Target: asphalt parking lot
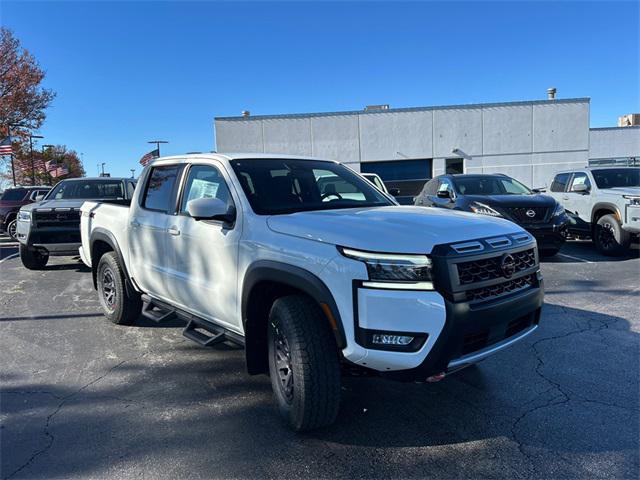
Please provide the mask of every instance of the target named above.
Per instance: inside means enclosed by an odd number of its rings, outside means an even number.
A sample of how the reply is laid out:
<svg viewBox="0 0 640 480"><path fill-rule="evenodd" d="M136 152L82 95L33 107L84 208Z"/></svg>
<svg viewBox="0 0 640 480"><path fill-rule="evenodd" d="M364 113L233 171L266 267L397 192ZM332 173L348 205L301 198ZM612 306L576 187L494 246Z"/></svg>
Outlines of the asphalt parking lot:
<svg viewBox="0 0 640 480"><path fill-rule="evenodd" d="M182 337L180 322L158 325L142 319L129 328L110 324L102 317L89 272L78 260L54 257L45 271L35 272L23 269L13 244L0 239L0 478L134 478L224 477L315 478L429 477L448 478L638 478L639 468L640 251L637 244L627 258L611 259L598 255L589 242L569 242L558 257L542 263L547 295L540 329L522 343L437 384L404 384L373 378L344 378L342 412L332 428L301 435L290 432L275 414L268 377L245 375L242 350L228 346L205 350Z"/></svg>

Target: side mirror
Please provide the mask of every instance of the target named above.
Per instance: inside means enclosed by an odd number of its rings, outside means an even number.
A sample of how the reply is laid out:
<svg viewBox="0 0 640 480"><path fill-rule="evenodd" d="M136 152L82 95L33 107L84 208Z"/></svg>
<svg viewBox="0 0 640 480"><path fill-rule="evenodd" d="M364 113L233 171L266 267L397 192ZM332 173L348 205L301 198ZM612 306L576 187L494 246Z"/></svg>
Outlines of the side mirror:
<svg viewBox="0 0 640 480"><path fill-rule="evenodd" d="M437 191L436 195L438 198L447 199L452 199L451 192L448 190L444 190L440 191Z"/></svg>
<svg viewBox="0 0 640 480"><path fill-rule="evenodd" d="M530 190L534 193L542 193L546 192L546 188L544 187L541 187L537 188L533 188Z"/></svg>
<svg viewBox="0 0 640 480"><path fill-rule="evenodd" d="M34 198L35 202L37 202L41 201L44 197L44 195L42 194L38 195Z"/></svg>
<svg viewBox="0 0 640 480"><path fill-rule="evenodd" d="M399 196L400 194L400 189L398 188L392 188L388 189L389 194L395 197Z"/></svg>
<svg viewBox="0 0 640 480"><path fill-rule="evenodd" d="M572 187L572 192L580 193L583 194L587 194L589 191L589 186L585 184L577 184Z"/></svg>
<svg viewBox="0 0 640 480"><path fill-rule="evenodd" d="M187 210L190 216L197 221L202 220L217 220L231 224L235 221L236 215L235 207L232 205L228 205L220 200L215 198L201 198L192 200L187 203Z"/></svg>

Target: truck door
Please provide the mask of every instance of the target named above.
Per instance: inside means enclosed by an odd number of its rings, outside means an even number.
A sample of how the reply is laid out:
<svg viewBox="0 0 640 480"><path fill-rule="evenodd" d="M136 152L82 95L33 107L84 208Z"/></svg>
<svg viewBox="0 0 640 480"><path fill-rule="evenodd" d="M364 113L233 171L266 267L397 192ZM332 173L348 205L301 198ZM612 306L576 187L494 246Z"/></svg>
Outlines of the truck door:
<svg viewBox="0 0 640 480"><path fill-rule="evenodd" d="M129 241L130 263L132 267L132 275L139 286L146 292L161 299L171 300L167 274L169 267L167 224L175 212L178 181L183 165L167 165L153 168L147 176L139 205L132 205L131 220L129 227Z"/></svg>
<svg viewBox="0 0 640 480"><path fill-rule="evenodd" d="M563 195L563 204L567 212L571 212L571 216L575 222L575 229L590 232L591 201L591 183L586 172L575 172L571 179L567 190ZM586 192L576 192L575 187L582 184L587 185L588 189Z"/></svg>
<svg viewBox="0 0 640 480"><path fill-rule="evenodd" d="M228 177L222 165L207 164L191 164L185 175L177 215L172 217L168 226L169 237L168 251L172 256L171 269L168 276L172 295L179 306L206 319L223 325L232 330L241 333L241 320L237 314L237 273L238 251L242 223L239 208L234 226L218 221L195 220L188 214L187 205L189 201L201 198L216 198L230 205L239 205L233 198Z"/></svg>

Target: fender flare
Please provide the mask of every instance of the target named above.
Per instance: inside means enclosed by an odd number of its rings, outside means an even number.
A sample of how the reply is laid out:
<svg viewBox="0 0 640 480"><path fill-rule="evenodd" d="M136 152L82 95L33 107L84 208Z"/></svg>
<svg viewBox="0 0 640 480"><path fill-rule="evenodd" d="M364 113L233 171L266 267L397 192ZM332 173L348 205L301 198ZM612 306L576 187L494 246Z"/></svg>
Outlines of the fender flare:
<svg viewBox="0 0 640 480"><path fill-rule="evenodd" d="M241 310L243 327L246 327L249 298L254 286L263 281L270 281L280 283L304 292L320 304L327 305L336 323L336 329L333 329L338 346L341 350L347 346L343 323L337 305L329 289L322 280L312 273L302 268L280 262L268 260L258 260L247 269L243 282L241 302Z"/></svg>
<svg viewBox="0 0 640 480"><path fill-rule="evenodd" d="M90 250L88 254L91 259L92 271L92 276L94 288L97 288L97 261L93 257L94 245L96 241L102 241L109 245L117 255L124 273L126 282L125 283L126 288L128 289L132 288L127 266L118 243L114 235L109 231L101 227L97 227L92 231L89 242L90 246Z"/></svg>
<svg viewBox="0 0 640 480"><path fill-rule="evenodd" d="M592 208L591 221L591 225L595 225L596 221L595 214L598 210L603 209L612 210L617 217L620 222L623 218L618 206L613 203L609 202L597 202Z"/></svg>

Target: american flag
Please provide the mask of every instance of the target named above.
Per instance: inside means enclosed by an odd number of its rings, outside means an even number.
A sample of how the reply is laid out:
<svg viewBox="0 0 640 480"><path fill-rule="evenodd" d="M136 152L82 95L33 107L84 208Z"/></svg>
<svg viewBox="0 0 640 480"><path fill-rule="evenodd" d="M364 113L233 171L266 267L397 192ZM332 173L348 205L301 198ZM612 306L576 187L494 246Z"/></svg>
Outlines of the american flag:
<svg viewBox="0 0 640 480"><path fill-rule="evenodd" d="M64 165L59 165L54 161L48 161L44 163L50 176L54 178L60 177L69 174L68 168Z"/></svg>
<svg viewBox="0 0 640 480"><path fill-rule="evenodd" d="M8 155L12 155L13 154L11 137L7 135L0 143L0 156Z"/></svg>
<svg viewBox="0 0 640 480"><path fill-rule="evenodd" d="M146 166L154 159L159 157L159 149L155 149L151 151L142 156L139 162L142 166Z"/></svg>

